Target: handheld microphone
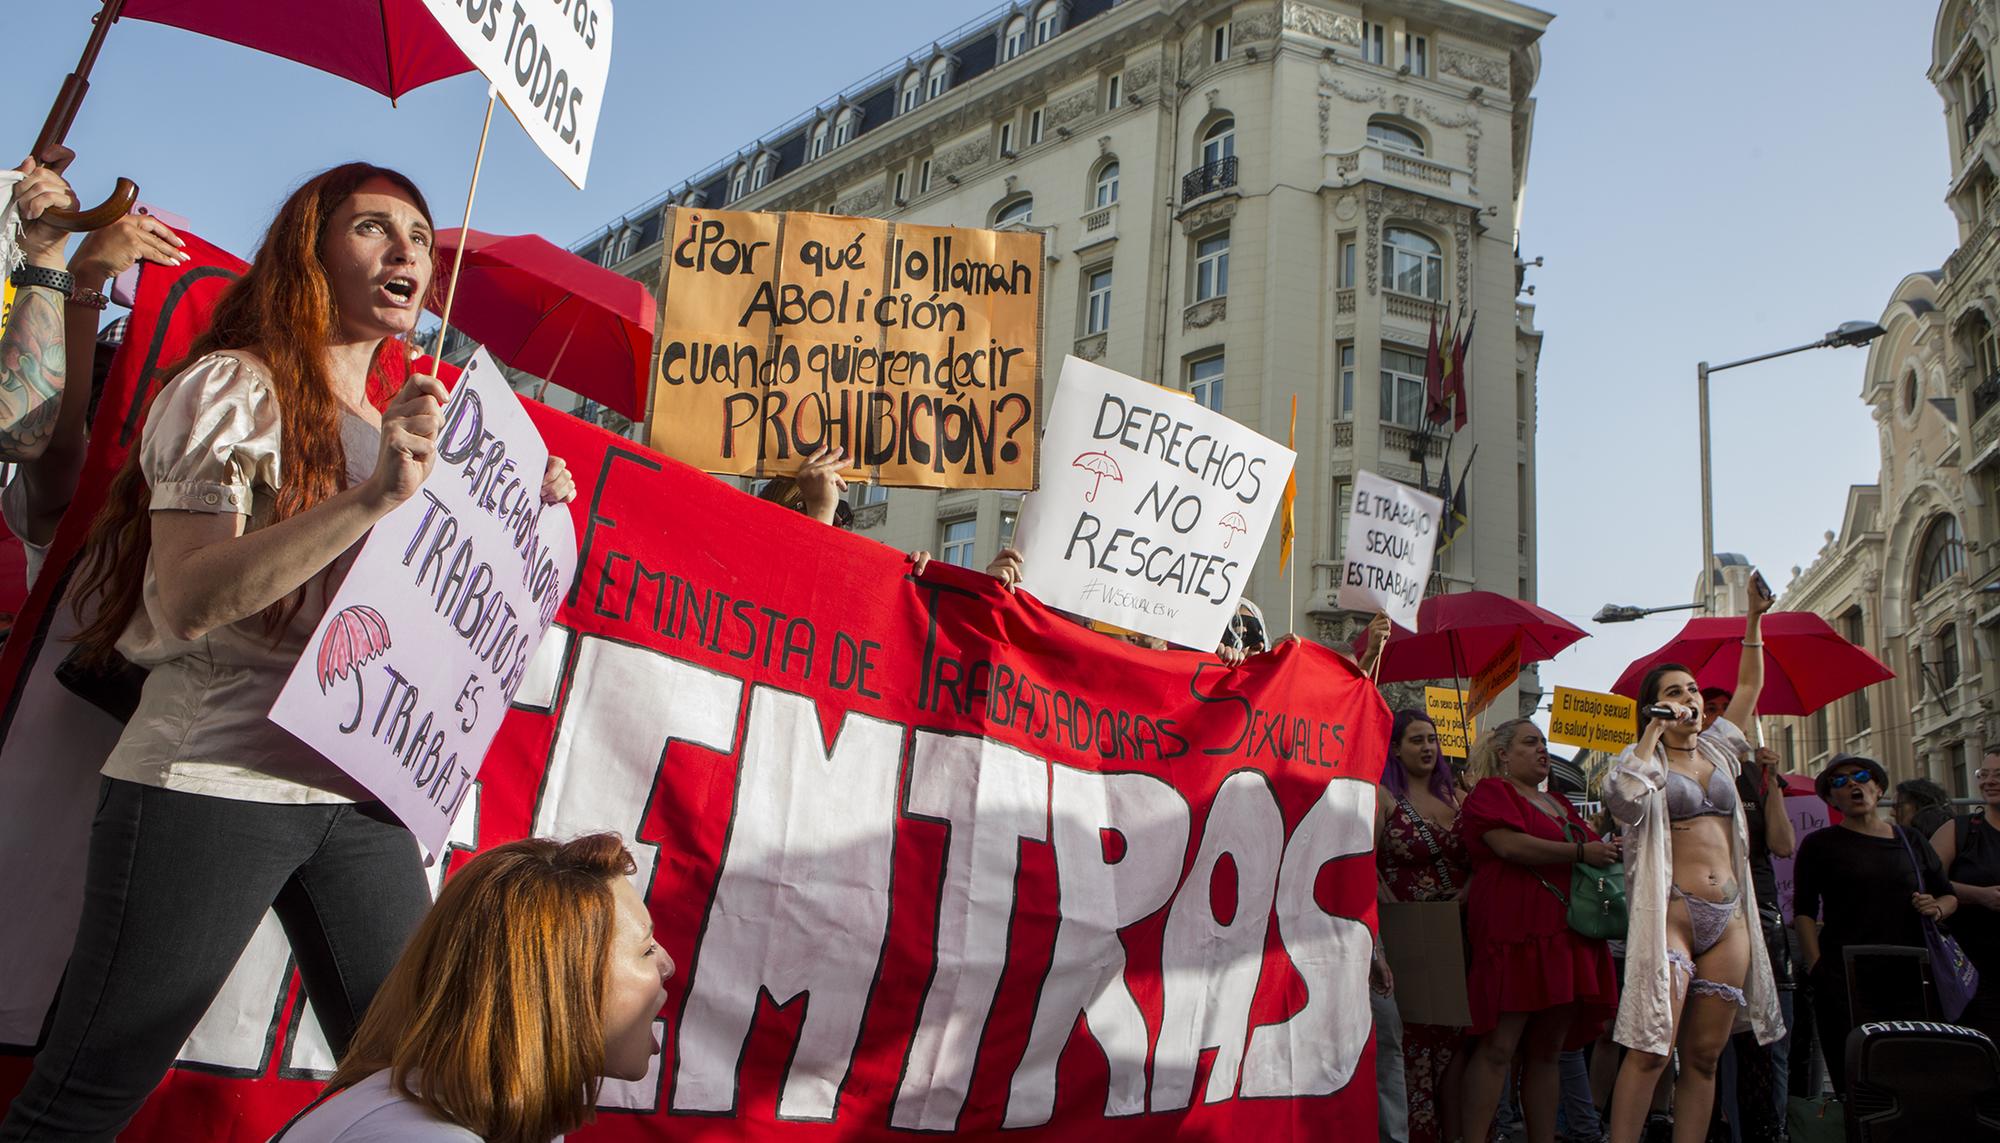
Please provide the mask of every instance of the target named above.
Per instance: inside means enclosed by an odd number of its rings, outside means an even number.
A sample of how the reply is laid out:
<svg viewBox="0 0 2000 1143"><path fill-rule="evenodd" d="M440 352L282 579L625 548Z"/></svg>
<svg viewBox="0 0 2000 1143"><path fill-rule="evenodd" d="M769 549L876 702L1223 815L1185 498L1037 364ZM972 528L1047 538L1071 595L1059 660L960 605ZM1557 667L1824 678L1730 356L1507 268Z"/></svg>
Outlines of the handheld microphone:
<svg viewBox="0 0 2000 1143"><path fill-rule="evenodd" d="M1650 719L1656 719L1674 721L1678 719L1678 714L1673 707L1666 704L1655 704L1645 708L1642 713Z"/></svg>

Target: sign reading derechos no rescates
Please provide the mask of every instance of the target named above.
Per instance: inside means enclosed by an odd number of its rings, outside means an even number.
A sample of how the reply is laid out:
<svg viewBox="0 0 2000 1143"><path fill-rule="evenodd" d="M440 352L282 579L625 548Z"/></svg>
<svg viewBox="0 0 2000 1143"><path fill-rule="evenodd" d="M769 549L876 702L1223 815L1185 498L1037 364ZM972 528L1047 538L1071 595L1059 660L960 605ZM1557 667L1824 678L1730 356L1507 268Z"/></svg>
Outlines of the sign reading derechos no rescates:
<svg viewBox="0 0 2000 1143"><path fill-rule="evenodd" d="M1232 619L1296 458L1293 451L1189 399L1075 357L1065 358L1042 445L1047 460L1040 488L1023 503L1015 546L1024 554L1024 587L1051 606L1189 647L1213 650Z"/></svg>
<svg viewBox="0 0 2000 1143"><path fill-rule="evenodd" d="M1044 240L1040 233L953 229L817 214L733 212L676 207L668 212L660 285L659 358L653 391L650 442L678 460L722 475L792 475L821 447L845 448L849 475L900 486L1011 489L1034 488L1041 414L1040 357Z"/></svg>
<svg viewBox="0 0 2000 1143"><path fill-rule="evenodd" d="M424 6L490 84L540 150L578 189L584 186L608 76L612 45L612 0L423 0Z"/></svg>

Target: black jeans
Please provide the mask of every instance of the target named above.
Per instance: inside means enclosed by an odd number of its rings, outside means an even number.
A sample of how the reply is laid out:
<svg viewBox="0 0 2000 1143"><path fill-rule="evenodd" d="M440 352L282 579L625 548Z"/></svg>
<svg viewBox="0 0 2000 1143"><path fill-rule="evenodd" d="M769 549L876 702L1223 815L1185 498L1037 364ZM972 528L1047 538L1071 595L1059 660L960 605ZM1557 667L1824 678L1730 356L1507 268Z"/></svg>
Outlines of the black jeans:
<svg viewBox="0 0 2000 1143"><path fill-rule="evenodd" d="M267 908L277 911L319 1020L337 1055L343 1053L362 1014L431 901L415 839L378 805L281 805L229 800L106 779L92 827L82 917L48 1035L28 1081L0 1124L0 1141L111 1140L151 1093L235 966Z"/></svg>

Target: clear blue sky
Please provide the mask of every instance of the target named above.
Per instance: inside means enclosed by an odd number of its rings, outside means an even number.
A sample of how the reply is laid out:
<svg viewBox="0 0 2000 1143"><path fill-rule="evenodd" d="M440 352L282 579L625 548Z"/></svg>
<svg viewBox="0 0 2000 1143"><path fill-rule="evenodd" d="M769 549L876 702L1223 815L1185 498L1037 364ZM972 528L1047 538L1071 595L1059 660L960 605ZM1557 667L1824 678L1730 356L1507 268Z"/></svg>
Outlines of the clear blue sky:
<svg viewBox="0 0 2000 1143"><path fill-rule="evenodd" d="M1539 387L1540 600L1597 634L1544 670L1544 682L1603 689L1625 663L1669 638L1680 617L1598 628L1586 620L1605 601L1653 605L1687 601L1700 553L1693 366L1810 341L1845 319L1875 319L1903 274L1941 265L1956 237L1942 194L1949 174L1941 103L1925 78L1935 3L1841 0L1655 5L1551 1L1522 247L1548 264L1529 273L1546 342ZM443 226L458 222L485 90L471 75L411 93L396 110L374 94L283 61L167 28L128 20L114 28L71 142L83 156L73 174L93 201L119 172L139 180L145 200L189 217L202 235L245 254L282 195L308 172L355 157L403 168L425 187ZM587 191L574 191L508 121L497 121L474 223L485 230L538 232L567 245L990 6L982 0L875 0L855 6L772 0L727 6L624 1L619 8L611 81ZM1715 386L1718 547L1747 553L1779 588L1839 522L1848 485L1876 478L1876 437L1859 393L1863 351L1821 351L1718 376ZM88 0L8 4L9 90L19 103L0 153L22 154L87 34Z"/></svg>

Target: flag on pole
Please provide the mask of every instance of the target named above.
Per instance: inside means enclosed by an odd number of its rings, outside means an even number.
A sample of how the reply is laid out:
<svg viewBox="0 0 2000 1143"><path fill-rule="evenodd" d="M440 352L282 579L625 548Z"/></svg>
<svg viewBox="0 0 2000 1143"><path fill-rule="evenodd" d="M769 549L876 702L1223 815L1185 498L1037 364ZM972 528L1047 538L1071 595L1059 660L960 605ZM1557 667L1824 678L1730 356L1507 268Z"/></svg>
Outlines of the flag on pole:
<svg viewBox="0 0 2000 1143"><path fill-rule="evenodd" d="M1433 307L1425 366L1426 424L1442 424L1449 414L1446 376L1451 356L1452 345L1450 314L1445 315L1442 331L1439 325L1438 310Z"/></svg>
<svg viewBox="0 0 2000 1143"><path fill-rule="evenodd" d="M1473 328L1476 324L1476 313L1468 319L1452 345L1447 369L1446 398L1451 404L1455 429L1463 429L1468 422L1469 414L1466 379L1466 360Z"/></svg>
<svg viewBox="0 0 2000 1143"><path fill-rule="evenodd" d="M1288 475L1280 506L1280 566L1279 573L1282 578L1290 564L1295 534L1296 465ZM1287 448L1296 451L1297 394L1293 394L1291 400L1290 424L1288 429Z"/></svg>
<svg viewBox="0 0 2000 1143"><path fill-rule="evenodd" d="M1476 459L1477 447L1476 443L1454 487L1451 476L1449 457L1447 453L1438 494L1444 503L1439 528L1437 552L1441 553L1447 549L1469 520L1467 489L1472 463Z"/></svg>

